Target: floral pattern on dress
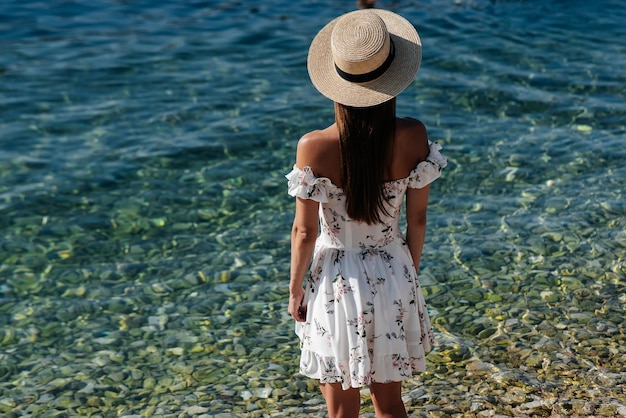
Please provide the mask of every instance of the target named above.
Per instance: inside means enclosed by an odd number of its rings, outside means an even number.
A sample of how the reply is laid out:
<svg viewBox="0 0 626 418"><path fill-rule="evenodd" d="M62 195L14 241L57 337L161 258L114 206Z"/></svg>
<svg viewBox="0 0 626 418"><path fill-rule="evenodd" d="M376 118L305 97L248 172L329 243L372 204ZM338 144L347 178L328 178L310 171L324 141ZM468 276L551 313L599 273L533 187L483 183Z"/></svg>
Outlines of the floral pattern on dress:
<svg viewBox="0 0 626 418"><path fill-rule="evenodd" d="M296 330L301 342L300 372L323 383L341 383L343 388L368 386L373 382L385 383L410 378L412 373L425 370L425 356L434 344L434 336L425 301L406 241L398 225L406 189L424 187L439 177L441 169L448 163L439 152L441 148L438 144L430 143L431 152L427 160L419 163L407 178L384 183L389 214L382 217L382 224L368 225L351 220L346 213L343 192L327 178L316 178L309 167L299 168L295 166L288 175L290 195L320 202L320 234L317 240L305 287L307 317L305 323L296 322Z"/></svg>

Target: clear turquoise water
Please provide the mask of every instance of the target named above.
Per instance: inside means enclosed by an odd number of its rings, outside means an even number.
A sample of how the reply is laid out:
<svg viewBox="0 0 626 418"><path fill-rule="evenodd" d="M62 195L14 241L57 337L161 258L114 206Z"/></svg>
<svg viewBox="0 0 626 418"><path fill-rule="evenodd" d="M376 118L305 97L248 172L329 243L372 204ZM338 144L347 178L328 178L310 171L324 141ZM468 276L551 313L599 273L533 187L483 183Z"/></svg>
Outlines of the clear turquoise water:
<svg viewBox="0 0 626 418"><path fill-rule="evenodd" d="M292 166L298 137L332 122L332 106L310 86L305 68L308 42L328 20L353 8L353 1L208 1L162 2L5 0L0 9L0 412L6 414L110 415L175 413L196 404L208 412L259 413L320 401L311 383L297 374L298 348L286 310L290 229L293 205L283 176ZM416 25L423 40L423 63L416 81L398 98L399 113L423 119L433 139L442 143L450 164L432 189L422 278L440 346L430 357L430 370L404 387L424 390L412 407L415 414L448 400L445 414L468 413L476 403L504 414L544 393L562 402L626 403L622 389L625 339L626 159L626 9L620 0L578 1L379 1L379 5L403 14ZM493 401L471 384L477 378L508 394L503 373L527 391L520 402ZM269 399L256 391L272 387ZM605 398L593 391L607 386ZM440 395L442 381L451 395Z"/></svg>

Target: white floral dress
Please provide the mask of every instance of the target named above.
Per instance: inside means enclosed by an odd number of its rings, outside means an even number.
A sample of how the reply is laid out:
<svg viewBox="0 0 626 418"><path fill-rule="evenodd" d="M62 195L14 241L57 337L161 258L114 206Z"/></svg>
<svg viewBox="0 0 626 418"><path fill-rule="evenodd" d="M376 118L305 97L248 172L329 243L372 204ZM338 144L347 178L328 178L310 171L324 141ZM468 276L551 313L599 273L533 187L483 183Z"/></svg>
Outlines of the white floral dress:
<svg viewBox="0 0 626 418"><path fill-rule="evenodd" d="M316 178L308 166L302 170L295 166L287 176L289 195L320 202L320 218L321 232L317 240L305 292L307 311L306 323L296 322L296 332L301 342L300 373L324 383L341 383L343 388L368 386L373 382L384 383L404 380L412 376L412 371L425 371L425 356L435 342L425 302L407 244L398 224L404 196L407 188L422 188L439 177L441 168L446 166L446 158L440 154L441 145L430 142L430 153L427 160L418 164L407 178L386 182L385 191L390 210L380 224L369 225L351 220L346 213L343 192L327 178Z"/></svg>

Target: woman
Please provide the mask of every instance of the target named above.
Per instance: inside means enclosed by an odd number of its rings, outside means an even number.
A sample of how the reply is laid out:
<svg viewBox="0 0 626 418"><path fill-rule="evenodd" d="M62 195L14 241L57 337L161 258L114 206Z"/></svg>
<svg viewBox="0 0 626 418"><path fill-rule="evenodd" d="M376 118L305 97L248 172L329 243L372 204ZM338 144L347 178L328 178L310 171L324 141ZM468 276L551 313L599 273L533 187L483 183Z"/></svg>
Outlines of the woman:
<svg viewBox="0 0 626 418"><path fill-rule="evenodd" d="M421 42L415 29L407 20L389 11L369 9L351 12L334 20L321 30L311 44L308 60L309 74L314 85L321 93L335 102L335 123L324 129L308 133L299 140L295 166L288 175L289 193L297 198L292 234L289 312L295 320L302 351L300 369L303 374L318 380L331 418L358 417L360 405L359 387L369 386L377 417L407 417L401 397L401 381L411 377L413 371L425 371L425 354L433 347L433 334L417 277L425 232L429 184L438 177L446 162L437 145L429 142L424 124L414 119L395 117L396 96L412 82L421 62ZM399 218L406 194L406 236L399 229ZM304 279L308 269L309 273L305 289Z"/></svg>

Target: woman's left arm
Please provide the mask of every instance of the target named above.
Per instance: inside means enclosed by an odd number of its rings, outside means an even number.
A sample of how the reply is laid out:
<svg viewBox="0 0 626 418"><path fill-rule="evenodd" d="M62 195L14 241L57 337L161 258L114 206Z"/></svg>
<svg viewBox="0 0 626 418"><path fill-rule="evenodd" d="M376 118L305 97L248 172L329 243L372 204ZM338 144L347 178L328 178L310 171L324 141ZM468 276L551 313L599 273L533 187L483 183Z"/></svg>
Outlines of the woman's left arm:
<svg viewBox="0 0 626 418"><path fill-rule="evenodd" d="M303 282L311 260L319 230L318 219L318 215L319 203L313 200L300 198L296 198L296 210L291 235L291 259L289 293L290 292L288 311L296 321L303 322L306 320L306 306L304 302L304 295Z"/></svg>
<svg viewBox="0 0 626 418"><path fill-rule="evenodd" d="M305 294L303 287L304 279L310 264L319 230L318 212L320 203L316 200L297 197L295 212L291 235L291 260L289 289L290 293L288 311L296 321L302 322L306 321L306 305L304 299ZM302 169L306 167L315 168L320 159L320 155L323 155L323 142L319 139L320 131L313 131L303 136L298 142L296 157L296 166Z"/></svg>

